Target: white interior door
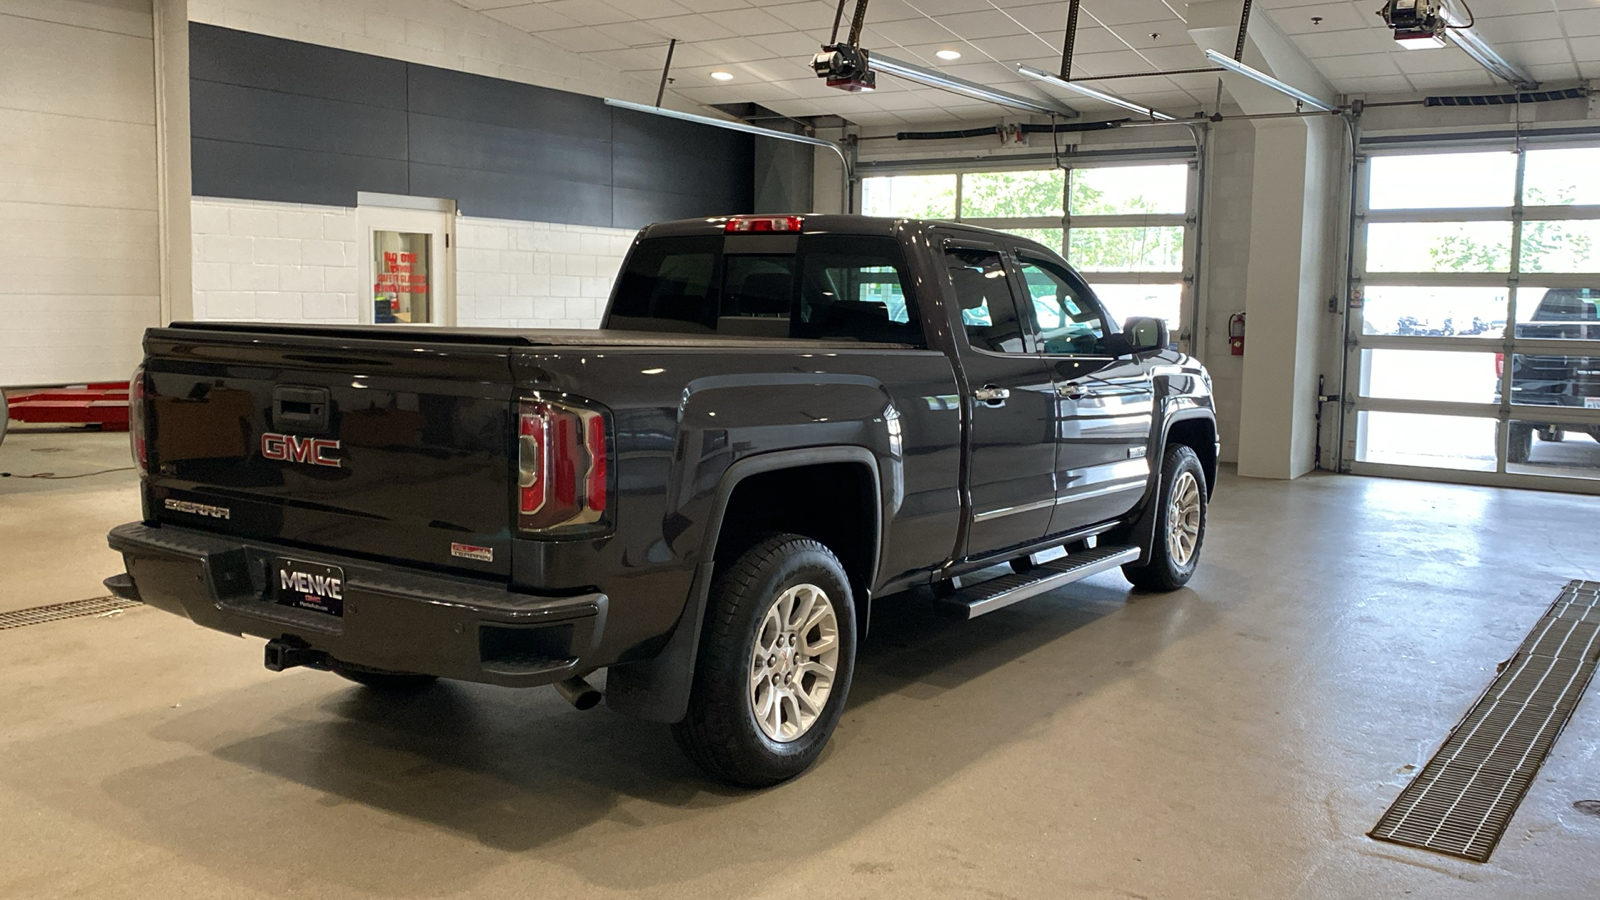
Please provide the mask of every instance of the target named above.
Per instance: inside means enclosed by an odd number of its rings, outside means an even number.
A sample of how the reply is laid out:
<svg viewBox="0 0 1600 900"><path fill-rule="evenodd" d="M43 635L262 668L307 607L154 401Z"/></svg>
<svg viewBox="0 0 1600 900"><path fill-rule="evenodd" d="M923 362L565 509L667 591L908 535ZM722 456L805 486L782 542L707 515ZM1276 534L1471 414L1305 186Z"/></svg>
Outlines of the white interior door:
<svg viewBox="0 0 1600 900"><path fill-rule="evenodd" d="M362 281L366 291L359 304L363 324L396 325L455 325L454 283L455 264L452 235L453 215L443 211L364 206L358 210L362 237Z"/></svg>

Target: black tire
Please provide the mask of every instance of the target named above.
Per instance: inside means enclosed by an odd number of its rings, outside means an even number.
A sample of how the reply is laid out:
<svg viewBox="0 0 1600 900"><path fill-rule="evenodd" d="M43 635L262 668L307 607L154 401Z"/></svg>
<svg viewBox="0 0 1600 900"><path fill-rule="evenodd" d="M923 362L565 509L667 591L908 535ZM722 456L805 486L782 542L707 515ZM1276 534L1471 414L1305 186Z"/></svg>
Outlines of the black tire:
<svg viewBox="0 0 1600 900"><path fill-rule="evenodd" d="M791 534L768 537L747 550L716 579L709 599L687 717L672 727L673 735L687 756L712 777L744 787L768 787L800 774L818 759L842 714L852 677L856 642L856 625L853 598L847 576L835 555L819 542ZM753 680L756 644L771 612L785 593L804 584L820 588L835 616L837 653L831 687L815 719L794 738L782 741L770 737L758 722ZM789 662L778 661L786 673Z"/></svg>
<svg viewBox="0 0 1600 900"><path fill-rule="evenodd" d="M1510 422L1507 462L1517 464L1527 463L1530 459L1533 442L1533 428L1527 424Z"/></svg>
<svg viewBox="0 0 1600 900"><path fill-rule="evenodd" d="M339 662L332 665L332 671L339 676L368 688L387 693L411 693L420 691L432 685L438 680L437 676L415 673L388 671Z"/></svg>
<svg viewBox="0 0 1600 900"><path fill-rule="evenodd" d="M1140 566L1129 565L1122 568L1125 576L1135 587L1155 591L1172 591L1184 586L1194 575L1203 546L1208 510L1208 494L1205 473L1198 457L1189 446L1175 444L1167 447L1163 455L1156 525L1150 559L1147 564ZM1184 475L1192 477L1198 501L1197 531L1193 538L1193 549L1185 561L1174 558L1168 539L1170 519L1173 512L1174 490Z"/></svg>

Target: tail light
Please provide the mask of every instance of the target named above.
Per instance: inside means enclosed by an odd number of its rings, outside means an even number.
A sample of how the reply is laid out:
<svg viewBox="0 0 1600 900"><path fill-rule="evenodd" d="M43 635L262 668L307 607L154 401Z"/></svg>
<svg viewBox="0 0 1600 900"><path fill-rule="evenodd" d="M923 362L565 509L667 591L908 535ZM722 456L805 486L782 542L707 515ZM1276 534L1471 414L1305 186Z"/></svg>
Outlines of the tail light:
<svg viewBox="0 0 1600 900"><path fill-rule="evenodd" d="M546 400L521 402L518 417L518 525L521 532L540 536L579 537L603 535L611 530L609 495L611 491L607 420L603 411Z"/></svg>
<svg viewBox="0 0 1600 900"><path fill-rule="evenodd" d="M148 474L148 447L146 429L145 403L146 399L144 366L140 365L134 372L129 385L129 430L131 451L140 476Z"/></svg>
<svg viewBox="0 0 1600 900"><path fill-rule="evenodd" d="M1497 378L1503 376L1504 362L1504 353L1495 353L1495 369Z"/></svg>

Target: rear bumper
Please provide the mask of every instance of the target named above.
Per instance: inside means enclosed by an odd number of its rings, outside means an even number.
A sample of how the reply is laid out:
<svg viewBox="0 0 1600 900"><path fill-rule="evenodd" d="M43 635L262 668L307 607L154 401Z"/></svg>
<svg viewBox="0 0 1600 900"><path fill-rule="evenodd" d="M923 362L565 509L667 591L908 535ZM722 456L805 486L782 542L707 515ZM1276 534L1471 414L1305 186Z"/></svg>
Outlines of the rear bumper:
<svg viewBox="0 0 1600 900"><path fill-rule="evenodd" d="M550 683L596 668L586 663L600 643L609 600L602 592L556 597L521 594L466 579L421 573L359 559L237 539L171 526L154 527L133 523L116 528L107 536L111 548L123 555L128 575L106 580L112 592L188 618L203 626L232 634L284 640L335 661L383 670L424 673L449 678L510 686L531 686ZM341 617L280 605L268 597L274 558L280 556L344 569L344 612Z"/></svg>

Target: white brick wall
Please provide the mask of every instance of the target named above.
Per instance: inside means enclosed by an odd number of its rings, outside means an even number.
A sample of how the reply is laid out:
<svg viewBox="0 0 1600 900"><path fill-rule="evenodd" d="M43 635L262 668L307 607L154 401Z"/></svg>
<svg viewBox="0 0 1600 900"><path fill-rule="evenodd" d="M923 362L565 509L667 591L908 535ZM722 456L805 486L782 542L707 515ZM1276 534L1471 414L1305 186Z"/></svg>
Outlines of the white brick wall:
<svg viewBox="0 0 1600 900"><path fill-rule="evenodd" d="M504 326L566 328L597 327L614 280L635 233L630 230L492 219L461 217L457 225L457 323L463 326Z"/></svg>
<svg viewBox="0 0 1600 900"><path fill-rule="evenodd" d="M358 257L355 209L312 205L195 197L192 204L195 318L205 320L281 321L332 324L357 322Z"/></svg>
<svg viewBox="0 0 1600 900"><path fill-rule="evenodd" d="M360 321L358 212L350 208L198 197L192 203L195 309L197 319L347 324ZM456 325L479 327L571 328L596 327L634 232L630 230L480 218L460 217L456 220Z"/></svg>

